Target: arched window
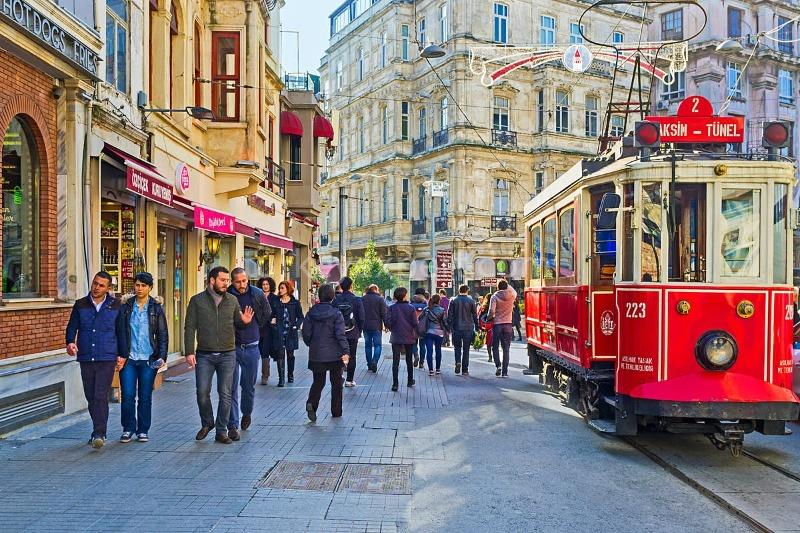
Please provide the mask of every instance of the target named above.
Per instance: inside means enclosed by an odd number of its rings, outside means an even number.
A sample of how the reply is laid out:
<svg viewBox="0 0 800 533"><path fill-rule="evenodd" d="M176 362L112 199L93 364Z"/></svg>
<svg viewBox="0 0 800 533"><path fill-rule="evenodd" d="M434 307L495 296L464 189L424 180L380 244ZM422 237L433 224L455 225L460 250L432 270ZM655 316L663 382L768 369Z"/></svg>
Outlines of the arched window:
<svg viewBox="0 0 800 533"><path fill-rule="evenodd" d="M193 83L194 89L194 102L195 106L202 106L202 83L199 81L202 76L201 64L202 50L202 44L199 24L196 23L194 29L194 38L193 42L194 50L194 63L193 67L194 75Z"/></svg>
<svg viewBox="0 0 800 533"><path fill-rule="evenodd" d="M19 116L12 119L3 139L3 151L2 202L0 206L2 213L2 294L6 298L38 297L39 288L39 159L33 135L23 120Z"/></svg>

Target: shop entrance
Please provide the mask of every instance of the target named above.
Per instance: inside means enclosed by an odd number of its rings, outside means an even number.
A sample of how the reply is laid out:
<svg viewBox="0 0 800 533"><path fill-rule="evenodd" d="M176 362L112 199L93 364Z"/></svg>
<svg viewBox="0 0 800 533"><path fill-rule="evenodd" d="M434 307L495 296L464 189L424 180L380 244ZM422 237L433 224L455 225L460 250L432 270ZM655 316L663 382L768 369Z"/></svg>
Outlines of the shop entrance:
<svg viewBox="0 0 800 533"><path fill-rule="evenodd" d="M181 351L182 343L183 320L185 292L185 248L186 242L185 231L158 224L158 293L164 300L164 309L166 314L169 333L169 342L168 351L172 353Z"/></svg>

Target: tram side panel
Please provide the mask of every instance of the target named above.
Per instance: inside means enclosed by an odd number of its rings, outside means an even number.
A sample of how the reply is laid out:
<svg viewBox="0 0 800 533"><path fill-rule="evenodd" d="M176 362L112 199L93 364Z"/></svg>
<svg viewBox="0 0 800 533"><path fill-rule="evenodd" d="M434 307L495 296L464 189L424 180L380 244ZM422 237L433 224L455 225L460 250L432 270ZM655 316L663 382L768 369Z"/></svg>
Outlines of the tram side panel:
<svg viewBox="0 0 800 533"><path fill-rule="evenodd" d="M616 393L636 397L642 386L659 381L662 358L662 346L664 334L660 312L662 293L658 288L640 288L616 287L616 303L619 325L616 376Z"/></svg>
<svg viewBox="0 0 800 533"><path fill-rule="evenodd" d="M792 349L793 339L794 295L792 291L783 291L777 290L772 293L772 312L770 330L773 334L771 350L771 372L770 381L777 386L793 390L793 353Z"/></svg>

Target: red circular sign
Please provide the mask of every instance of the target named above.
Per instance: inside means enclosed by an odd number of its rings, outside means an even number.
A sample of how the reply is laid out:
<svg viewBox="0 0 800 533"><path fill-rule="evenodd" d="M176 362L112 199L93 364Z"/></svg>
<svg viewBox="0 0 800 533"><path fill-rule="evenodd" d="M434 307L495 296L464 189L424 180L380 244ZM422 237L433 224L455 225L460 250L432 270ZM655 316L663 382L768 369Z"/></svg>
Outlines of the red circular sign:
<svg viewBox="0 0 800 533"><path fill-rule="evenodd" d="M677 116L694 116L709 117L714 116L714 112L713 107L709 100L701 96L692 96L683 100L680 104L677 110Z"/></svg>
<svg viewBox="0 0 800 533"><path fill-rule="evenodd" d="M188 166L184 163L180 163L176 169L176 187L179 192L183 193L187 191L190 185L190 175Z"/></svg>

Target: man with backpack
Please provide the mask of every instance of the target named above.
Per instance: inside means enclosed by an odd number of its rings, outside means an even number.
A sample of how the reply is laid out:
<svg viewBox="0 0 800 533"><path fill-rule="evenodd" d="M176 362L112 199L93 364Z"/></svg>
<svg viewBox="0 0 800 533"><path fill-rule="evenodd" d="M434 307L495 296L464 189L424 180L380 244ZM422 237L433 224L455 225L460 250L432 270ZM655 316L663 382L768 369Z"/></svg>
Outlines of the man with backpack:
<svg viewBox="0 0 800 533"><path fill-rule="evenodd" d="M345 335L348 341L349 347L349 359L347 365L347 374L345 384L346 387L354 387L356 384L354 380L356 365L356 355L358 343L361 336L364 325L364 309L362 299L352 292L352 278L345 277L340 280L339 285L342 292L335 297L332 303L333 307L339 310L344 319L345 327Z"/></svg>

